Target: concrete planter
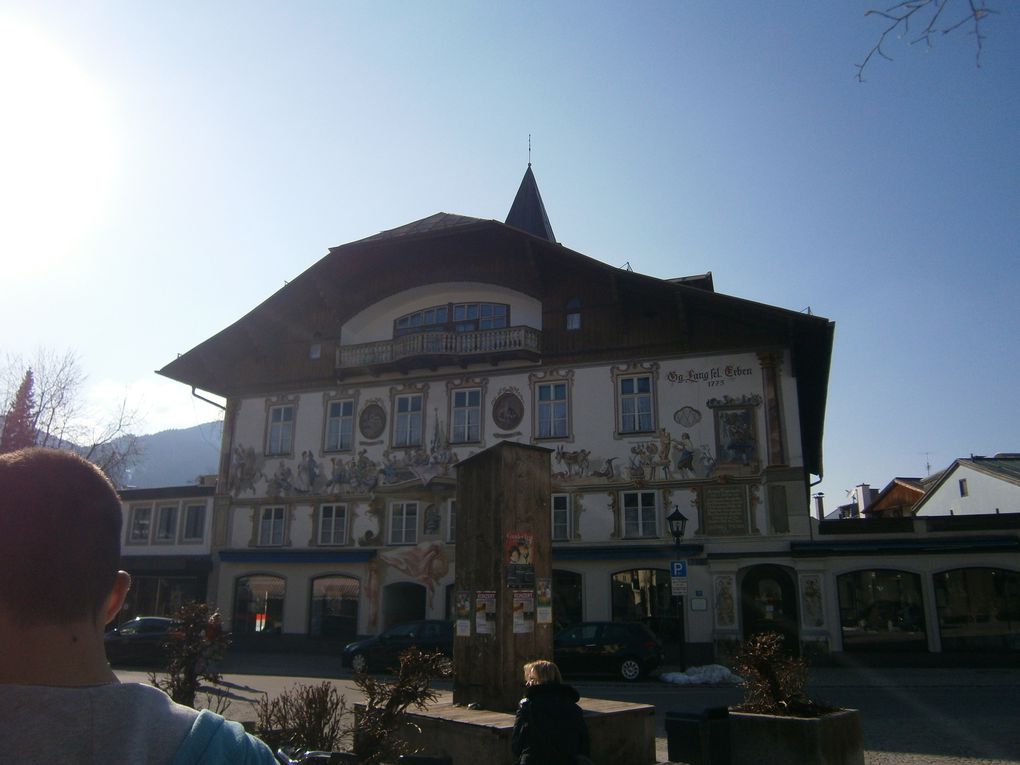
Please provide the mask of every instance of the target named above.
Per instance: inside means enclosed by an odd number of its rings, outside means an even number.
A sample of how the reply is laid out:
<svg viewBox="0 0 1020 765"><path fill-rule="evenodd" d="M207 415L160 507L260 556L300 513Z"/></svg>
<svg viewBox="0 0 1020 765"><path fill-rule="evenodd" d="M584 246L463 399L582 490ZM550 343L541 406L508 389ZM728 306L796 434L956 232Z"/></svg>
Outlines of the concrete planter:
<svg viewBox="0 0 1020 765"><path fill-rule="evenodd" d="M792 763L799 765L864 765L863 735L858 711L847 709L814 718L805 718L738 712L731 710L728 716L732 765L784 765Z"/></svg>

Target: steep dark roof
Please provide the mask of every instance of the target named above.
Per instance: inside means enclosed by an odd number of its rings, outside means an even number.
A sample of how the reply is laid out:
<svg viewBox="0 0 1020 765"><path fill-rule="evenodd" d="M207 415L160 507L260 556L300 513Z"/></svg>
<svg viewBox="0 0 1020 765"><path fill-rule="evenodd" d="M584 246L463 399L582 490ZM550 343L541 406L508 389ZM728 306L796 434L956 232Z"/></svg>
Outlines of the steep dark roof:
<svg viewBox="0 0 1020 765"><path fill-rule="evenodd" d="M466 216L439 212L425 218L392 229L386 230L358 241L365 242L383 240L413 235L453 229L482 222L482 219Z"/></svg>
<svg viewBox="0 0 1020 765"><path fill-rule="evenodd" d="M506 224L523 230L533 235L555 243L556 240L538 188L536 180L529 161L528 166L505 222Z"/></svg>

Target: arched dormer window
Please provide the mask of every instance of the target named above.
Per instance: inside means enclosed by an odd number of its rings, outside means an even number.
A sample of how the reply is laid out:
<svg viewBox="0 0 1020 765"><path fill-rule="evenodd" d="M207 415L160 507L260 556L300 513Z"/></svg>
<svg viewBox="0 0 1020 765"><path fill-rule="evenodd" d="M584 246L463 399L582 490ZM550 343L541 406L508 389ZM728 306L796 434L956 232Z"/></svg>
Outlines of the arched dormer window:
<svg viewBox="0 0 1020 765"><path fill-rule="evenodd" d="M482 302L454 303L429 307L397 318L394 322L394 337L415 333L432 332L472 332L481 330L505 328L510 326L510 309L509 304Z"/></svg>
<svg viewBox="0 0 1020 765"><path fill-rule="evenodd" d="M581 316L580 312L581 306L581 301L576 297L569 300L566 305L566 330L571 331L579 330L581 327Z"/></svg>

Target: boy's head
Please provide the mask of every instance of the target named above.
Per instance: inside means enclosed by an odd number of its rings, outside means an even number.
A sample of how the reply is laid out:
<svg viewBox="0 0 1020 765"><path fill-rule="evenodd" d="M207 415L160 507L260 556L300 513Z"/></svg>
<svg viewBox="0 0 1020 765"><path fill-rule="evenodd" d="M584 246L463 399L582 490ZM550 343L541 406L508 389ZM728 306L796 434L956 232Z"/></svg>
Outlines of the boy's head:
<svg viewBox="0 0 1020 765"><path fill-rule="evenodd" d="M562 677L560 671L555 663L545 660L537 660L524 665L524 679L526 685L541 685L555 683L562 683Z"/></svg>
<svg viewBox="0 0 1020 765"><path fill-rule="evenodd" d="M32 448L0 455L0 583L0 606L12 620L28 626L71 623L96 618L113 586L120 564L121 504L115 488L97 467L70 452L40 448Z"/></svg>

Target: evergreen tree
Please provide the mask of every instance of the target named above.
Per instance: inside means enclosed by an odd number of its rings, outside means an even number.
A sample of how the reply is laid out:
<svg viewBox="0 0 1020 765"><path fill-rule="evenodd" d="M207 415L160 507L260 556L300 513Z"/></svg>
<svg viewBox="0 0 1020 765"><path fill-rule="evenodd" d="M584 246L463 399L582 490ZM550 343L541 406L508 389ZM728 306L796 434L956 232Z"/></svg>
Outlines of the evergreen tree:
<svg viewBox="0 0 1020 765"><path fill-rule="evenodd" d="M34 377L30 367L26 372L10 408L5 417L2 433L0 437L0 454L36 445L37 435L35 424Z"/></svg>

